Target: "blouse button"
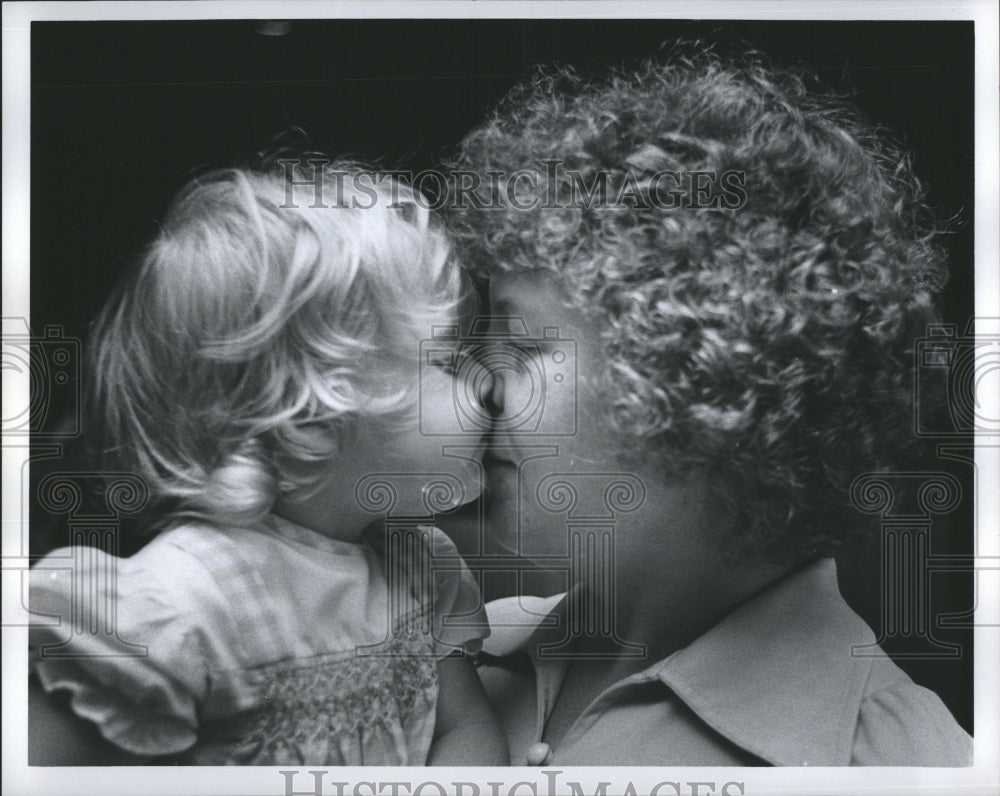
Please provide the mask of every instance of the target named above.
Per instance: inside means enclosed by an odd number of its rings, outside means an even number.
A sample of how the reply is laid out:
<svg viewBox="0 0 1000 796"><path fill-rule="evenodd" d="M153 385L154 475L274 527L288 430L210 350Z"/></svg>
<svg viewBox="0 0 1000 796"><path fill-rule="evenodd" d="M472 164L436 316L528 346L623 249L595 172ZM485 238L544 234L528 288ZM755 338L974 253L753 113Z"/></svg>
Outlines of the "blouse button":
<svg viewBox="0 0 1000 796"><path fill-rule="evenodd" d="M551 759L551 753L549 745L543 742L538 742L531 745L528 750L526 763L530 766L539 766L544 765Z"/></svg>

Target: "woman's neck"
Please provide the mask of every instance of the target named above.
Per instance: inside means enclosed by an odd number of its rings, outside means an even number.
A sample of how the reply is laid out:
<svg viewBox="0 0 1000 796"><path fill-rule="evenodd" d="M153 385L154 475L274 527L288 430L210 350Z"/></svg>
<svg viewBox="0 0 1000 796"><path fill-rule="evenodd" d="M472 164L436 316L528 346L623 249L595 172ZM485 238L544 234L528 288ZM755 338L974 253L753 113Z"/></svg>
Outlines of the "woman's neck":
<svg viewBox="0 0 1000 796"><path fill-rule="evenodd" d="M650 496L642 510L619 521L609 545L591 545L587 571L571 597L580 628L603 630L579 633L583 649L646 647L646 667L694 641L737 607L783 576L793 566L733 564L723 551L733 547L737 530L712 511L710 494L703 481L694 481L662 489L654 496ZM625 654L620 665L636 660ZM607 632L609 620L614 632Z"/></svg>
<svg viewBox="0 0 1000 796"><path fill-rule="evenodd" d="M577 651L590 655L601 653L616 656L616 668L625 674L641 670L694 642L731 612L782 577L791 567L761 567L746 572L723 566L708 565L701 559L684 566L677 559L678 566L661 569L651 566L645 570L632 566L625 572L620 570L613 593L598 593L584 585L570 596L577 619L574 630L578 640ZM637 649L644 650L640 658L636 653Z"/></svg>

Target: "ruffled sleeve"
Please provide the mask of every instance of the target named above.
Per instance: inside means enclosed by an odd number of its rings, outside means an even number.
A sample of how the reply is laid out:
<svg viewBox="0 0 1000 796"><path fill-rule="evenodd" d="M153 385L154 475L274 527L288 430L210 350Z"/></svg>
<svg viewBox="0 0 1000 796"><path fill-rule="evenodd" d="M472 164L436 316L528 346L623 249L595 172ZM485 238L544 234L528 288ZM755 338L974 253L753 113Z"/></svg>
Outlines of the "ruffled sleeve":
<svg viewBox="0 0 1000 796"><path fill-rule="evenodd" d="M852 765L955 767L972 765L972 739L957 723L945 705L935 693L910 681L899 681L868 695L861 704L854 742Z"/></svg>
<svg viewBox="0 0 1000 796"><path fill-rule="evenodd" d="M197 741L198 707L209 687L203 640L207 634L198 625L206 615L193 609L200 591L197 573L186 577L179 562L158 561L154 568L144 555L123 560L94 549L76 548L76 554L86 558L73 566L74 549L58 550L31 571L29 600L34 622L29 634L30 666L46 692L69 690L71 707L76 714L95 723L105 738L125 750L140 755L174 754L190 747Z"/></svg>

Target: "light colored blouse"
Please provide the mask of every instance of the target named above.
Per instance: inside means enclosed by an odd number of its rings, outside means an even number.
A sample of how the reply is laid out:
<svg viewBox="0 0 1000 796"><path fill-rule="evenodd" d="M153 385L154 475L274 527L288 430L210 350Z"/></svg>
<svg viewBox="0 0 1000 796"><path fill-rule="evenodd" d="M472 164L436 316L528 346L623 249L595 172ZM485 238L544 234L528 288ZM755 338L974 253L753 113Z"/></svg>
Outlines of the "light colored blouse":
<svg viewBox="0 0 1000 796"><path fill-rule="evenodd" d="M513 765L692 766L771 765L782 766L966 766L972 763L972 741L935 693L916 684L876 646L873 631L846 605L838 590L834 560L825 558L791 574L734 611L690 645L609 687L592 701L552 750L542 743L543 732L571 660L564 594L549 598L506 598L487 605L492 632L480 658L480 675L506 732Z"/></svg>
<svg viewBox="0 0 1000 796"><path fill-rule="evenodd" d="M164 532L131 558L117 558L91 548L66 548L52 552L30 572L30 606L33 616L30 665L46 691L68 689L73 711L96 724L106 739L134 754L172 757L185 764L290 765L419 765L425 762L433 733L437 693L437 660L461 646L474 653L487 633L478 589L450 540L439 529L421 526L409 538L406 572L430 574L419 586L387 576L384 560L369 544L339 542L272 515L256 527L236 529L190 524Z"/></svg>

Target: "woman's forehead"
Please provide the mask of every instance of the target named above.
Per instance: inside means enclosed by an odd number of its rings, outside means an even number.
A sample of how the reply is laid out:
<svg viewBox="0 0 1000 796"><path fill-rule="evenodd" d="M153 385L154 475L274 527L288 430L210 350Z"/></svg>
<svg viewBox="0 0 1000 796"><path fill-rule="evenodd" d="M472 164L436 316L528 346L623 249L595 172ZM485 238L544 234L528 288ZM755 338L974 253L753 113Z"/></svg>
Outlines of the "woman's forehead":
<svg viewBox="0 0 1000 796"><path fill-rule="evenodd" d="M581 331L588 326L582 313L568 305L568 297L555 276L545 271L540 270L498 274L489 281L489 313L496 318L522 318L529 334L538 337L546 337L543 332L546 327L557 326L570 330Z"/></svg>

